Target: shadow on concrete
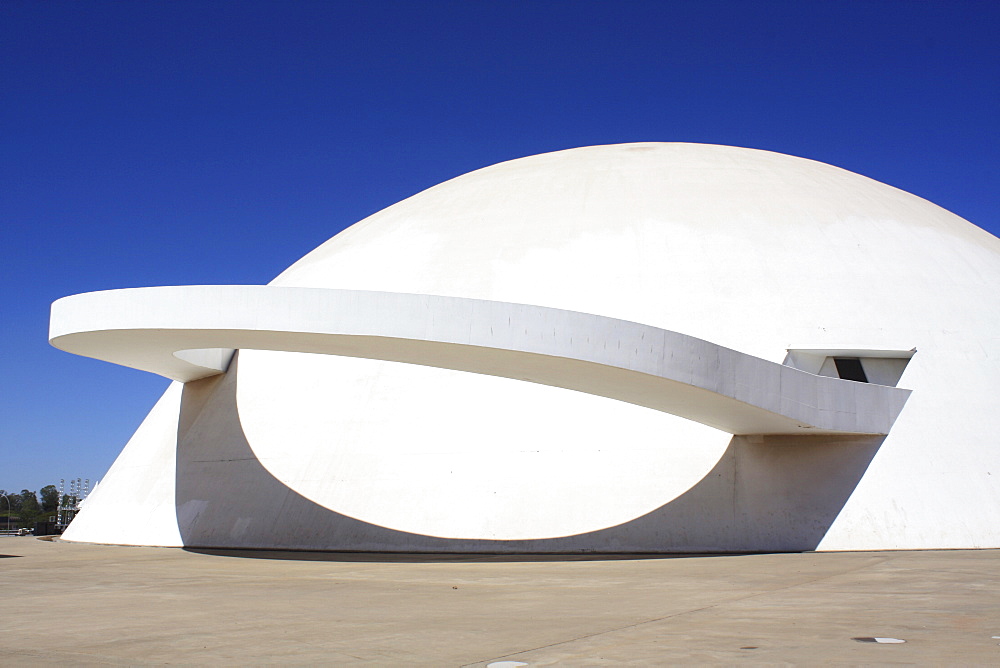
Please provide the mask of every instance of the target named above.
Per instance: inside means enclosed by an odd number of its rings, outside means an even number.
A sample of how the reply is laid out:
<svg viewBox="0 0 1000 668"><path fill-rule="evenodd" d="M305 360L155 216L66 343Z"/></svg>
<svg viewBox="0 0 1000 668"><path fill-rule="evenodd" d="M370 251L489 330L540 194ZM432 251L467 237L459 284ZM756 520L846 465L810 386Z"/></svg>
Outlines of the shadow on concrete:
<svg viewBox="0 0 1000 668"><path fill-rule="evenodd" d="M287 550L339 551L330 560L391 560L389 553L409 553L406 558L427 559L429 552L444 560L467 559L467 553L481 553L485 559L498 555L566 556L681 553L690 554L788 552L809 551L817 547L869 466L885 437L799 436L768 437L754 442L744 437L734 437L713 470L686 492L657 509L623 524L577 535L529 540L452 539L395 530L342 515L305 498L271 475L257 459L242 430L237 409L238 354L227 374L185 384L178 430L175 503L181 537L188 549L213 553L247 549L267 550L270 555Z"/></svg>
<svg viewBox="0 0 1000 668"><path fill-rule="evenodd" d="M507 554L499 553L404 553L290 550L230 549L183 547L184 551L211 556L281 560L357 563L502 563L624 561L718 557L727 557L758 553L708 553L704 554L688 553L622 553L614 554L592 553Z"/></svg>

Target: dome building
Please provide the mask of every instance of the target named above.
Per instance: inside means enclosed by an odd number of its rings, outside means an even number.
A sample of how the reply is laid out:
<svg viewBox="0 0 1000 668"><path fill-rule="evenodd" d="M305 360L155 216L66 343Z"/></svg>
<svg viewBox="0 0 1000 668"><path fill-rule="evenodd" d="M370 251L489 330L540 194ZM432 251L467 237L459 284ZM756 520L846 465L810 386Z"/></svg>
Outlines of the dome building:
<svg viewBox="0 0 1000 668"><path fill-rule="evenodd" d="M65 540L133 545L414 552L716 552L1000 547L1000 337L1000 240L931 202L833 166L764 151L710 145L645 143L571 149L502 163L442 183L360 221L318 247L265 286L204 286L123 290L72 296L53 304L51 341L62 349L159 373L175 380L149 414L66 533Z"/></svg>

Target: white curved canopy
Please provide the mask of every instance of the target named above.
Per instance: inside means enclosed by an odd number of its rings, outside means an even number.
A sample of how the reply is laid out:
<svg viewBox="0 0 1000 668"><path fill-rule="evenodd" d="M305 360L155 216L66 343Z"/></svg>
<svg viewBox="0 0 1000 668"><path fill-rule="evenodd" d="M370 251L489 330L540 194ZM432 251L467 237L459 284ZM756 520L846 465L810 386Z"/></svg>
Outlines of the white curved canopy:
<svg viewBox="0 0 1000 668"><path fill-rule="evenodd" d="M385 292L266 286L187 286L126 289L81 294L57 300L51 307L50 343L61 350L151 372L184 382L225 372L234 348L327 354L401 362L517 379L599 395L687 418L733 434L887 434L909 395L908 390L820 376L732 350L704 340L642 324L595 315L545 307L475 299Z"/></svg>

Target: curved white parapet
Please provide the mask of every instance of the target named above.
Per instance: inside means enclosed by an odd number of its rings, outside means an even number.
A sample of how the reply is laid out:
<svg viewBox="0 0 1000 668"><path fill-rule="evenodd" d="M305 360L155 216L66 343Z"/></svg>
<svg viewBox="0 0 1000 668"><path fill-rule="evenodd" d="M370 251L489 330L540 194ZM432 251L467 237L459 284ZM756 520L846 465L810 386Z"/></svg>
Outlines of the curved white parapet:
<svg viewBox="0 0 1000 668"><path fill-rule="evenodd" d="M537 306L462 298L382 292L264 286L187 286L126 289L81 294L57 300L51 307L50 343L61 350L151 372L184 382L224 372L235 348L327 354L410 363L530 381L612 398L687 418L733 434L830 433L887 434L910 391L816 375L671 331L608 317Z"/></svg>

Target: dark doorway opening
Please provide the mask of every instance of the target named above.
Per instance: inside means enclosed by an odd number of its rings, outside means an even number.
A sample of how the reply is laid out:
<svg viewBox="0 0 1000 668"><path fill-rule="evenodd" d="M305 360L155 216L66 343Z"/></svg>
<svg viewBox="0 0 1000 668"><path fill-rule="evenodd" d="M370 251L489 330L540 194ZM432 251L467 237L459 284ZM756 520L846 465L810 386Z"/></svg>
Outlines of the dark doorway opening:
<svg viewBox="0 0 1000 668"><path fill-rule="evenodd" d="M868 380L859 358L834 358L834 360L839 377L843 379L867 383Z"/></svg>

